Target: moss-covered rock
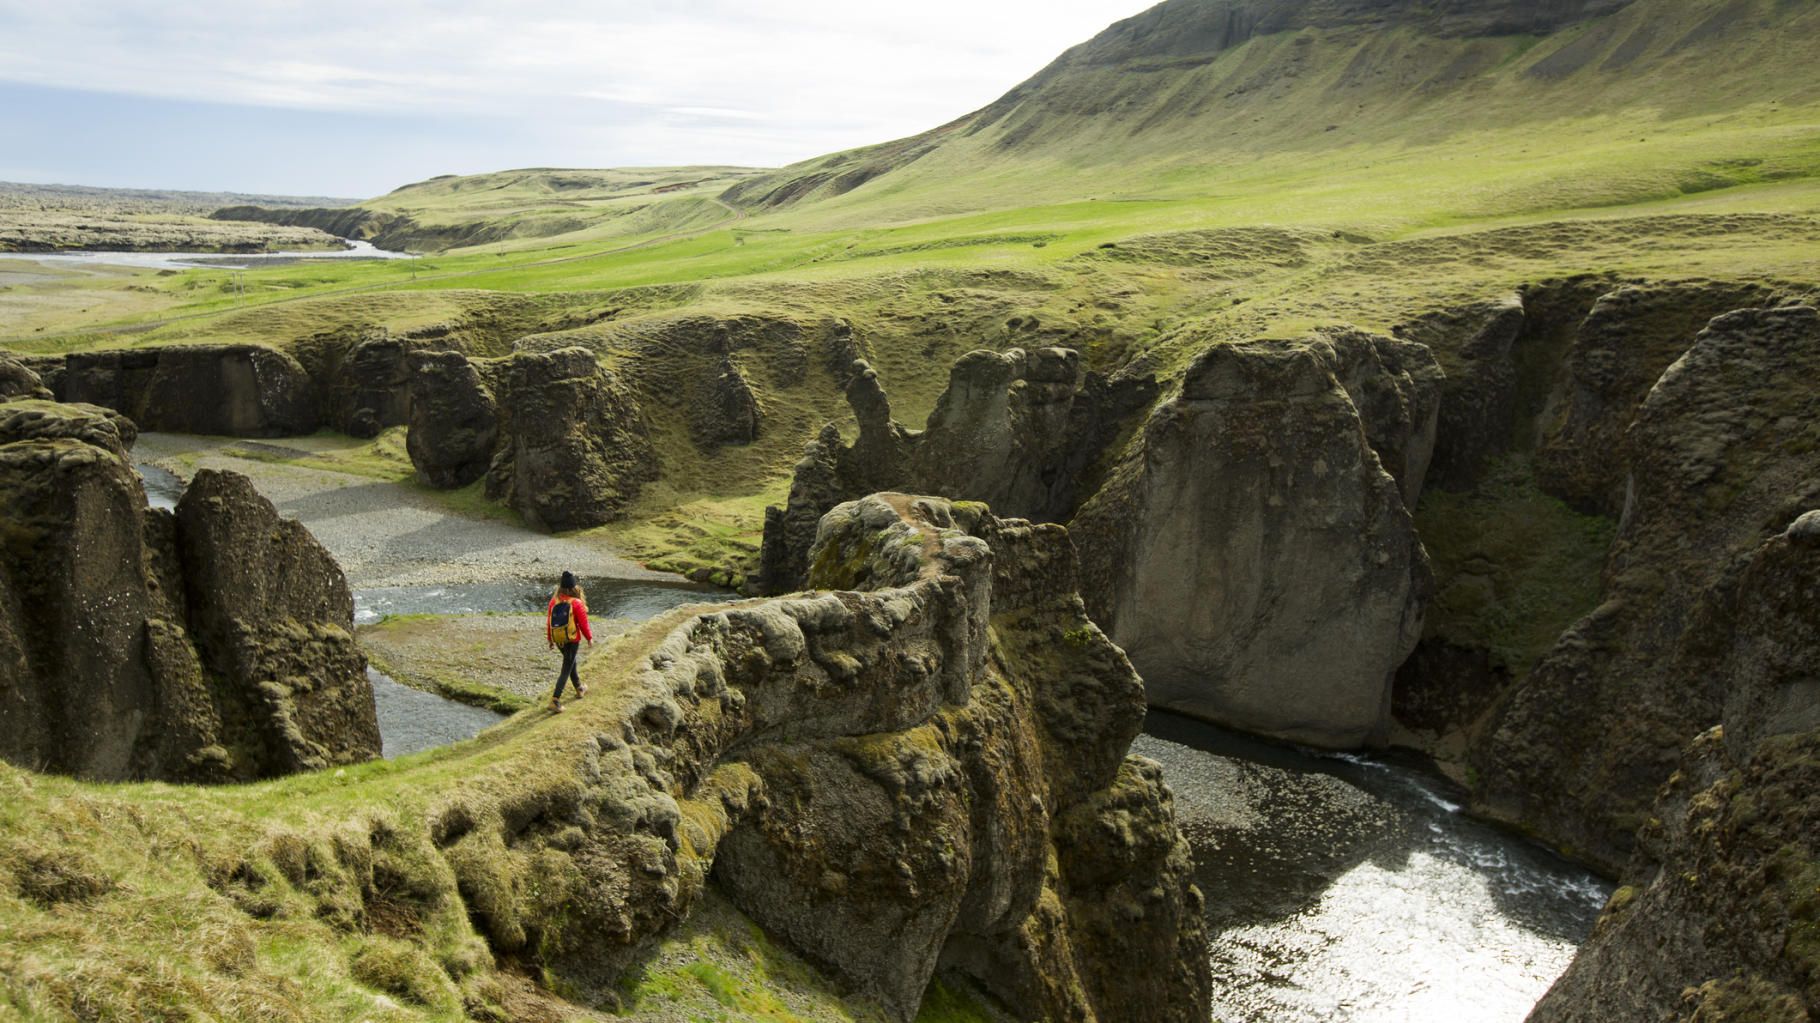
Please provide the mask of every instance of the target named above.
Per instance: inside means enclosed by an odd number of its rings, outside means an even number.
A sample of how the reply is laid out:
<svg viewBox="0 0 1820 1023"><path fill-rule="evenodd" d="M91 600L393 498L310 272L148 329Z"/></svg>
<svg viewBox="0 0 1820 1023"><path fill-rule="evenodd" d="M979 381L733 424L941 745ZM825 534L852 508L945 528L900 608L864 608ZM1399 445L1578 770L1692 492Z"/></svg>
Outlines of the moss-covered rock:
<svg viewBox="0 0 1820 1023"><path fill-rule="evenodd" d="M25 766L97 778L248 779L355 762L377 755L379 739L364 661L352 641L352 600L339 568L301 525L282 519L243 477L201 472L174 514L148 509L142 487L126 458L132 423L102 408L27 400L0 405L0 487L8 507L0 551L0 755Z"/></svg>

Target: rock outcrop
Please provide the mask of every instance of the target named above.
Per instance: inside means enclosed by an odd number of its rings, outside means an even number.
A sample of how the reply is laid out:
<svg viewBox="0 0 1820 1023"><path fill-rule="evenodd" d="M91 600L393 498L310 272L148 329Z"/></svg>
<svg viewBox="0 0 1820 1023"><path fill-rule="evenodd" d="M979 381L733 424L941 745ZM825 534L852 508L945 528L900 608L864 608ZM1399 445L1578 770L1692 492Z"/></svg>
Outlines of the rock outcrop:
<svg viewBox="0 0 1820 1023"><path fill-rule="evenodd" d="M893 420L889 399L875 371L864 361L853 362L845 396L860 428L852 446L845 445L831 423L808 446L796 469L787 505L767 511L760 586L767 593L787 592L805 585L809 552L820 517L837 504L877 490L900 489L984 502L1009 514L1041 521L1064 521L1091 487L1099 463L1116 438L1157 395L1154 377L1126 377L1110 380L1095 373L1081 374L1078 354L1069 348L968 352L952 366L948 385L921 431L910 431Z"/></svg>
<svg viewBox="0 0 1820 1023"><path fill-rule="evenodd" d="M45 386L39 374L12 356L0 352L0 402L23 398L34 398L54 401L54 393Z"/></svg>
<svg viewBox="0 0 1820 1023"><path fill-rule="evenodd" d="M324 395L323 422L348 436L371 438L387 428L406 424L411 421L410 386L414 346L379 330L342 347L331 348L331 363L314 374Z"/></svg>
<svg viewBox="0 0 1820 1023"><path fill-rule="evenodd" d="M1533 828L1582 857L1615 869L1627 860L1635 832L1649 817L1649 799L1689 740L1719 721L1732 683L1714 659L1731 643L1724 629L1701 624L1736 598L1739 572L1754 550L1805 509L1820 504L1820 397L1807 382L1820 377L1820 314L1809 306L1738 311L1715 319L1649 391L1623 441L1629 467L1623 517L1606 568L1601 605L1572 627L1494 712L1485 738L1474 754L1482 809Z"/></svg>
<svg viewBox="0 0 1820 1023"><path fill-rule="evenodd" d="M757 400L744 374L732 357L728 355L723 357L704 386L697 386L689 411L691 437L698 446L710 450L725 445L743 445L751 443L758 438L761 416Z"/></svg>
<svg viewBox="0 0 1820 1023"><path fill-rule="evenodd" d="M422 353L412 357L411 426L406 445L421 480L439 488L461 487L485 476L487 496L517 510L535 528L560 531L598 525L620 517L644 483L657 476L657 461L645 419L634 396L585 349L569 348L547 353L520 353L498 361L471 360L455 352Z"/></svg>
<svg viewBox="0 0 1820 1023"><path fill-rule="evenodd" d="M486 476L487 495L518 511L535 528L557 531L595 526L620 517L643 483L657 476L657 461L638 402L586 349L571 348L545 354L520 353L498 366L496 390L500 413L499 444Z"/></svg>
<svg viewBox="0 0 1820 1023"><path fill-rule="evenodd" d="M454 489L472 484L483 477L491 464L498 437L498 408L495 399L473 363L458 352L437 352L417 354L411 361L410 416L406 448L420 480L437 489Z"/></svg>
<svg viewBox="0 0 1820 1023"><path fill-rule="evenodd" d="M1583 950L1529 1018L1535 1023L1575 1023L1611 1020L1753 1020L1795 1023L1820 1017L1820 896L1820 615L1820 511L1810 511L1756 550L1739 576L1731 603L1708 606L1708 628L1723 648L1713 652L1713 668L1729 687L1722 724L1692 742L1659 793L1623 879Z"/></svg>
<svg viewBox="0 0 1820 1023"><path fill-rule="evenodd" d="M1642 403L1665 370L1685 353L1694 336L1714 318L1732 311L1772 304L1774 294L1763 287L1697 281L1623 286L1600 296L1576 327L1565 367L1566 385L1558 426L1553 426L1537 451L1539 480L1547 491L1582 509L1616 517L1623 511L1628 458L1627 430Z"/></svg>
<svg viewBox="0 0 1820 1023"><path fill-rule="evenodd" d="M1100 492L1087 502L1070 527L1081 546L1088 609L1145 675L1151 703L1239 728L1321 746L1353 747L1385 739L1392 676L1420 636L1429 569L1403 496L1421 485L1434 435L1441 373L1421 345L1352 332L1335 332L1298 342L1260 342L1211 348L1187 371L1179 396L1158 408Z"/></svg>
<svg viewBox="0 0 1820 1023"><path fill-rule="evenodd" d="M1203 941L1198 897L1186 888L1191 866L1156 765L1122 756L1142 725L1143 687L1121 654L1082 615L1075 589L1074 560L1063 529L994 519L971 507L883 494L839 507L823 519L810 583L828 589L908 595L936 582L962 599L945 623L918 612L919 599L887 614L903 636L938 628L924 649L848 662L811 642L807 654L848 680L823 701L848 688L897 734L827 739L827 710L799 721L747 762L766 779L768 808L728 836L714 875L747 912L908 1019L939 962L963 970L1035 1019L1194 1019L1207 984L1196 950ZM871 617L843 593L783 603L796 618L814 612L824 635L847 633ZM1124 966L1154 962L1153 975L1139 979Z"/></svg>
<svg viewBox="0 0 1820 1023"><path fill-rule="evenodd" d="M73 353L56 360L42 360L35 367L60 401L98 405L127 415L140 429L200 434L258 437L291 436L315 432L320 423L317 387L301 363L286 353L256 345L174 346Z"/></svg>
<svg viewBox="0 0 1820 1023"><path fill-rule="evenodd" d="M0 554L0 756L27 767L94 778L217 781L257 778L363 760L378 754L379 738L365 665L352 640L352 605L345 581L330 557L300 525L285 520L240 477L204 471L189 487L175 514L150 508L127 458L133 423L110 411L91 406L23 400L0 404L0 490L6 494L7 526Z"/></svg>

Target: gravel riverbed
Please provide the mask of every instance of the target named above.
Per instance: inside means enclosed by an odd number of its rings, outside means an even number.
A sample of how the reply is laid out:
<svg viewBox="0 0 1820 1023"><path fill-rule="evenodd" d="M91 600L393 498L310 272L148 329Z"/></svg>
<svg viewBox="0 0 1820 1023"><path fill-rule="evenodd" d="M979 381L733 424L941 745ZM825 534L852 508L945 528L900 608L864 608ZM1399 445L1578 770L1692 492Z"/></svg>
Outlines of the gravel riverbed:
<svg viewBox="0 0 1820 1023"><path fill-rule="evenodd" d="M299 518L337 559L354 589L466 583L509 578L554 578L567 569L587 579L677 580L673 575L651 571L588 539L545 536L506 520L456 515L434 495L407 484L286 464L279 460L287 449L284 441L251 441L144 433L134 448L134 459L187 477L197 468L227 469L246 475L283 515ZM257 450L265 457L251 458L235 455L235 451Z"/></svg>

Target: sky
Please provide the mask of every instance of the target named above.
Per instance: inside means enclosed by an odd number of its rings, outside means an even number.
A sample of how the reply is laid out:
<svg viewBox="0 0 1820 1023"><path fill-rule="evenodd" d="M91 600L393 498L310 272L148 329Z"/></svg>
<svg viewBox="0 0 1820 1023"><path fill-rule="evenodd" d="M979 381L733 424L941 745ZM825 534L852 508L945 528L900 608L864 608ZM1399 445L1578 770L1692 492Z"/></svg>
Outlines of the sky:
<svg viewBox="0 0 1820 1023"><path fill-rule="evenodd" d="M663 2L528 0L509 4L476 0L185 0L0 0L0 180L363 198L430 176L534 166L591 167L717 164L772 166L921 132L985 105L1075 44L1148 6L1151 0L768 0L670 0Z"/></svg>

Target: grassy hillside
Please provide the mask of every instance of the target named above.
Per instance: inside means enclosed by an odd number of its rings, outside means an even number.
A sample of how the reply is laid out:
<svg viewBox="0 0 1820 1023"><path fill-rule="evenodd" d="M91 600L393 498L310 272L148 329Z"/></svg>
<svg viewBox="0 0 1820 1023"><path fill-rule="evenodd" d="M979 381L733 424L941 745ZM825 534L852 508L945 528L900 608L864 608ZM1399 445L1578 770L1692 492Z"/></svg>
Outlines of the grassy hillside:
<svg viewBox="0 0 1820 1023"><path fill-rule="evenodd" d="M455 799L536 800L541 780L583 772L578 751L618 713L604 694L554 721L539 712L523 714L473 740L414 756L247 786L99 785L0 767L0 1019L143 1021L450 1021L764 1020L770 1023L882 1023L887 1014L869 1000L841 996L838 985L768 938L714 890L621 982L617 1016L568 1003L493 956L466 902L474 899L429 840L430 822ZM924 1023L991 1023L1001 1017L968 994L936 983L919 1018ZM631 673L654 641L687 615L671 615L602 652L602 672ZM507 881L511 853L502 844L476 875Z"/></svg>
<svg viewBox="0 0 1820 1023"><path fill-rule="evenodd" d="M1075 197L1188 197L1230 193L1260 179L1299 193L1304 174L1397 165L1424 167L1441 180L1397 181L1400 192L1439 184L1469 216L1638 200L1809 174L1813 163L1812 107L1820 98L1809 50L1820 33L1820 9L1786 0L1681 0L1521 5L1486 0L1446 5L1298 0L1173 0L1106 30L981 111L912 139L822 158L737 185L730 195L768 208L817 201L813 219L912 217ZM1609 11L1613 13L1547 26L1533 11ZM1512 159L1517 175L1484 164ZM1714 143L1689 146L1690 135Z"/></svg>
<svg viewBox="0 0 1820 1023"><path fill-rule="evenodd" d="M66 283L22 282L0 295L0 344L31 351L185 341L295 344L325 330L366 325L449 338L483 354L581 343L639 382L658 433L665 474L615 536L641 556L678 568L749 557L764 502L780 497L802 444L825 421L847 419L836 381L816 375L800 386L769 378L769 367L843 320L879 371L902 421L921 423L956 356L972 348L1070 344L1104 373L1135 364L1166 377L1208 344L1345 322L1380 331L1434 308L1562 274L1820 280L1820 76L1803 46L1820 35L1820 7L1778 0L1643 0L1566 5L1594 15L1532 35L1510 35L1507 22L1537 31L1531 5L1489 0L1431 8L1362 0L1172 0L1079 47L984 111L912 140L831 156L766 176L734 170L520 171L427 181L363 203L362 210L489 242L410 262L303 264L231 275L207 270L109 279L87 293ZM764 415L758 444L707 452L691 444L682 411L700 350L724 335L747 368ZM862 182L836 186L827 175L869 168Z"/></svg>
<svg viewBox="0 0 1820 1023"><path fill-rule="evenodd" d="M481 248L499 253L564 244L594 244L604 240L649 239L685 233L738 220L740 213L715 196L755 172L730 166L601 170L526 169L468 176L443 176L401 187L386 195L344 207L305 210L269 208L255 204L221 209L216 219L307 225L397 250L428 251Z"/></svg>

